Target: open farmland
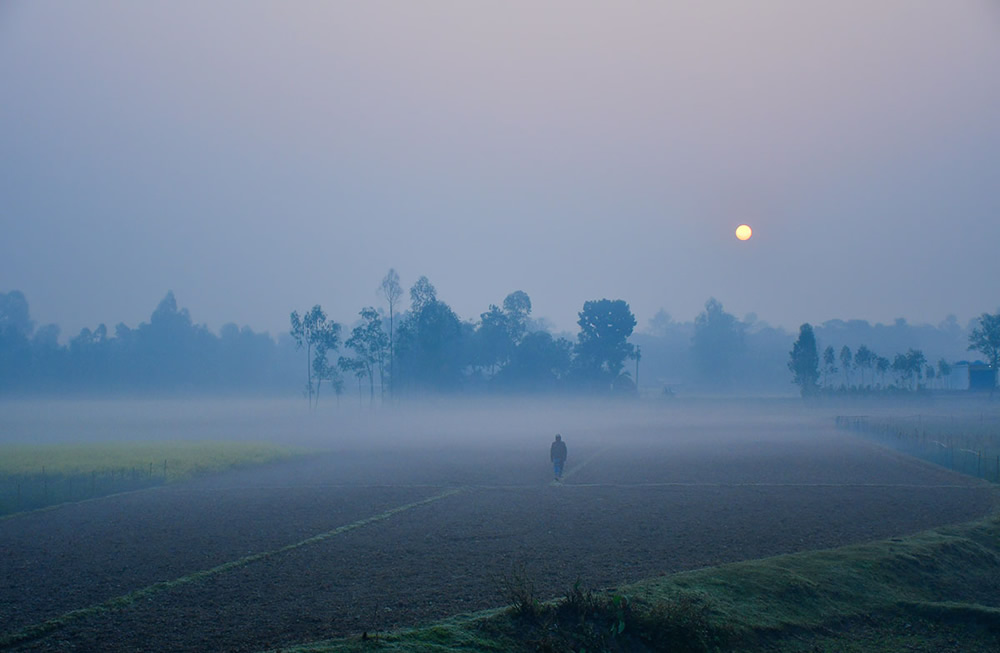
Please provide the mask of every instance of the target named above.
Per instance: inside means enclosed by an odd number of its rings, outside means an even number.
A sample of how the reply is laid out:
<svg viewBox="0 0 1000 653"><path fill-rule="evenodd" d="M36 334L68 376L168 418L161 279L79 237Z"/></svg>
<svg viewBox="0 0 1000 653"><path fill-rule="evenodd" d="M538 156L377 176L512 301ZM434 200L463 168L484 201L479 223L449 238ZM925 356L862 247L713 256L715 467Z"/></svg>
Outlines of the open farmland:
<svg viewBox="0 0 1000 653"><path fill-rule="evenodd" d="M421 624L440 617L503 604L497 579L523 566L542 596L562 595L577 579L590 588L614 586L652 576L728 562L867 541L981 517L995 507L990 485L896 454L836 429L830 416L768 408L724 413L697 406L632 410L611 416L577 415L562 432L571 450L564 484L552 485L546 454L554 419L502 418L400 420L384 427L396 433L409 421L415 437L388 439L373 431L310 457L17 516L0 522L0 646L18 650L261 650L309 640Z"/></svg>

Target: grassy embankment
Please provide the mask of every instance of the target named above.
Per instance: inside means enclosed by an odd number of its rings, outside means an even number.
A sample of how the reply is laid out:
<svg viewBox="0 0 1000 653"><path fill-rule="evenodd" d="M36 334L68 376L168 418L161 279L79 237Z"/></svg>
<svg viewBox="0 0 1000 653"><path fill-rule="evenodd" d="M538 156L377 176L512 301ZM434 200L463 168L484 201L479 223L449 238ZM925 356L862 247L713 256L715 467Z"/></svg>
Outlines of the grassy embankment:
<svg viewBox="0 0 1000 653"><path fill-rule="evenodd" d="M170 441L166 442L108 442L88 444L27 445L23 444L0 445L0 516L54 505L156 486L208 473L262 464L292 457L300 451L267 443L226 441L204 442Z"/></svg>
<svg viewBox="0 0 1000 653"><path fill-rule="evenodd" d="M956 651L983 652L1000 650L1000 516L995 515L981 521L937 529L912 536L828 550L787 555L676 574L623 587L611 593L591 593L572 588L564 599L536 602L527 579L515 579L510 592L511 607L448 619L424 628L315 643L284 651L308 652L416 651L798 651L807 652Z"/></svg>

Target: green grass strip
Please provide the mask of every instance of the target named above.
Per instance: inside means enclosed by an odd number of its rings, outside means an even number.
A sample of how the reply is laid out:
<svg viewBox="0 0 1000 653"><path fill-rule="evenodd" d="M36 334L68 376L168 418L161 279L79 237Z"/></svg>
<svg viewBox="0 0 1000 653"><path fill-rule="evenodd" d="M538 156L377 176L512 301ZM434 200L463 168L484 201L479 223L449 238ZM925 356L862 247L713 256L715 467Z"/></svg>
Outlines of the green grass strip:
<svg viewBox="0 0 1000 653"><path fill-rule="evenodd" d="M931 530L911 536L827 550L798 553L674 574L622 587L614 592L627 597L631 605L655 615L654 606L675 604L682 597L693 597L709 606L707 628L726 643L724 650L757 651L861 651L905 650L922 637L931 642L957 640L964 651L994 651L1000 642L1000 516L994 515L975 522ZM532 651L548 636L563 644L551 623L527 624L509 610L495 609L473 614L458 616L425 627L380 634L377 643L355 637L316 642L282 650L291 653L332 653L377 650L404 653L428 651ZM647 624L629 623L625 637L642 638ZM558 599L545 603L555 611Z"/></svg>
<svg viewBox="0 0 1000 653"><path fill-rule="evenodd" d="M326 540L341 534L388 519L396 514L461 493L465 488L455 488L424 499L396 507L383 512L279 548L250 555L175 579L156 583L132 592L88 607L67 612L60 616L28 627L17 632L0 636L0 648L5 648L42 637L73 622L110 611L125 608L141 600L183 585L188 584L290 551Z"/></svg>

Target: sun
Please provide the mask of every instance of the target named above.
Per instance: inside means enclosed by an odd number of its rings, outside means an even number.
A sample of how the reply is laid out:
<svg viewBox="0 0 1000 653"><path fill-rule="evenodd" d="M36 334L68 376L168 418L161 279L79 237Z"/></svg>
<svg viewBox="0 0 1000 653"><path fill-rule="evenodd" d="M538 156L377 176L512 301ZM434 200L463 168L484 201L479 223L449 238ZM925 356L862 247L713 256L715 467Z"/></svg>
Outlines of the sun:
<svg viewBox="0 0 1000 653"><path fill-rule="evenodd" d="M750 239L752 235L752 229L747 224L742 224L738 226L735 232L737 238L742 241L745 241Z"/></svg>

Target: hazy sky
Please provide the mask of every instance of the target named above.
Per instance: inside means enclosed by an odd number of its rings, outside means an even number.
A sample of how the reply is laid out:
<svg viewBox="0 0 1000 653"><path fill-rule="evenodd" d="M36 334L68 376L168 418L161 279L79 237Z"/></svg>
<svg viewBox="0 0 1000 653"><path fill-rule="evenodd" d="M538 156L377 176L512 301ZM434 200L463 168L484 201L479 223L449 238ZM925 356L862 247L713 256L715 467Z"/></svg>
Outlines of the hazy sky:
<svg viewBox="0 0 1000 653"><path fill-rule="evenodd" d="M679 320L691 320L711 295L738 316L754 310L762 320L791 328L836 317L936 323L952 312L962 321L1000 306L1000 4L994 1L666 2L204 2L29 1L0 4L0 291L24 290L36 321L62 324L65 336L100 322L138 324L170 288L195 319L216 329L228 320L273 332L287 330L288 312L320 303L338 320L350 323L363 306L380 302L374 290L389 267L397 268L406 287L425 274L462 318L473 318L517 288L529 293L537 315L571 331L584 300L606 297L628 300L642 327L661 306ZM754 226L754 238L741 244L732 233L742 221Z"/></svg>

